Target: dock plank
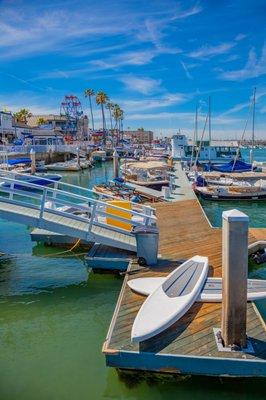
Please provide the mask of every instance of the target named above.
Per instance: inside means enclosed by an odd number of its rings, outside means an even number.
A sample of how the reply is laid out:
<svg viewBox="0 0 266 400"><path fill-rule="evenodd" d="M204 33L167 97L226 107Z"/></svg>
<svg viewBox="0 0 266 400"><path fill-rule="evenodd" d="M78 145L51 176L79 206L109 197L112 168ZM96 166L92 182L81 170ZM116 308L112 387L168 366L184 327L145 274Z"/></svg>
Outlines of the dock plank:
<svg viewBox="0 0 266 400"><path fill-rule="evenodd" d="M127 366L127 361L119 359L124 353L133 358L137 364L137 354L141 360L145 357L161 356L191 357L217 359L261 361L266 361L266 336L265 327L259 316L255 311L252 303L248 303L247 312L247 333L250 337L255 351L254 355L240 352L219 352L214 338L213 327L220 328L222 303L195 303L183 317L164 332L139 344L132 344L130 338L132 325L136 315L143 302L145 297L132 292L126 284L128 280L146 276L165 276L185 259L189 258L196 254L209 257L210 270L209 276L220 277L222 272L222 234L221 229L211 227L197 199L190 199L183 201L168 203L156 203L155 207L160 232L159 245L159 253L161 257L156 268L142 269L134 262L130 266L121 291L120 297L104 347L104 351L108 365L122 367L124 362ZM249 243L253 243L259 240L266 240L266 229L258 229L252 228L249 232ZM172 359L168 358L166 362L172 363ZM114 354L118 355L117 360Z"/></svg>

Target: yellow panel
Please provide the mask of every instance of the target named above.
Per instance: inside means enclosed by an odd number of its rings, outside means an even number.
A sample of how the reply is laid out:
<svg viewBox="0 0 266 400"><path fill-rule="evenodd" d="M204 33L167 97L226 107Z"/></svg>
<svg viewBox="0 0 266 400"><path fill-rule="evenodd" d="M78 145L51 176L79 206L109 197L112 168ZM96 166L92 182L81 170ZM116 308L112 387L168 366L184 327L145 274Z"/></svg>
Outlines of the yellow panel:
<svg viewBox="0 0 266 400"><path fill-rule="evenodd" d="M129 220L130 222L132 217L131 212L116 209L107 206L106 208L106 212L110 215L115 215ZM132 226L131 224L108 217L106 218L107 224L115 226L123 229L129 231L131 230ZM130 210L132 209L131 203L129 201L117 200L114 200L106 202L109 204L120 207Z"/></svg>

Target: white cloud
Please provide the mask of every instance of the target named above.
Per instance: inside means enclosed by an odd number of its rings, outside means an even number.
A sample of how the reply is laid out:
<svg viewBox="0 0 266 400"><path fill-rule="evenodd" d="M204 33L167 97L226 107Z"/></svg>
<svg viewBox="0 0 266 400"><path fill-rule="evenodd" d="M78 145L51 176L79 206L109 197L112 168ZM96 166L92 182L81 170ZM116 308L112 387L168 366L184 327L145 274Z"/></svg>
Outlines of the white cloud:
<svg viewBox="0 0 266 400"><path fill-rule="evenodd" d="M160 47L160 49L154 49L152 48L144 50L140 50L130 51L122 53L115 55L103 60L102 59L94 60L90 61L90 64L97 70L113 69L129 65L136 66L140 66L148 64L152 62L154 58L162 54L178 54L182 52L180 49L175 49L164 47Z"/></svg>
<svg viewBox="0 0 266 400"><path fill-rule="evenodd" d="M222 43L218 45L215 46L205 45L196 50L193 51L187 54L189 57L197 59L203 59L213 57L217 55L225 54L229 52L236 44L237 43L232 42L230 43Z"/></svg>
<svg viewBox="0 0 266 400"><path fill-rule="evenodd" d="M245 66L241 70L227 71L220 73L220 78L225 80L234 81L241 81L249 79L258 77L266 74L266 45L265 43L262 49L261 56L258 60L254 47L249 51L248 60Z"/></svg>
<svg viewBox="0 0 266 400"><path fill-rule="evenodd" d="M193 78L189 71L189 67L182 61L180 61L180 63L183 68L188 79L192 80Z"/></svg>
<svg viewBox="0 0 266 400"><path fill-rule="evenodd" d="M163 108L186 103L190 99L190 95L179 93L173 94L167 94L153 99L135 100L124 100L118 101L127 114L137 112Z"/></svg>
<svg viewBox="0 0 266 400"><path fill-rule="evenodd" d="M60 3L55 3L52 8L50 2L41 2L36 5L30 2L19 2L8 1L0 5L0 33L1 37L0 48L0 57L6 59L26 57L33 54L40 54L57 52L71 54L82 57L99 52L115 51L120 48L131 46L141 41L145 41L162 50L165 46L160 41L166 35L165 30L177 19L183 19L202 11L198 5L186 10L177 9L171 3L162 8L154 7L140 9L131 6L130 2L123 2L116 6L111 2L81 2L77 9L67 1L64 8ZM121 39L120 43L104 47L101 39L115 37Z"/></svg>
<svg viewBox="0 0 266 400"><path fill-rule="evenodd" d="M128 76L124 76L119 79L125 85L127 89L144 94L150 94L160 89L161 81L160 79L153 79L145 77L138 77L130 75L126 75Z"/></svg>
<svg viewBox="0 0 266 400"><path fill-rule="evenodd" d="M198 4L195 4L194 6L186 10L180 10L174 13L172 20L175 20L184 19L197 14L201 12L202 12L203 8Z"/></svg>
<svg viewBox="0 0 266 400"><path fill-rule="evenodd" d="M237 35L234 40L236 41L240 41L246 38L247 36L248 35L244 34L241 33Z"/></svg>
<svg viewBox="0 0 266 400"><path fill-rule="evenodd" d="M245 103L240 103L231 108L225 112L221 114L224 116L231 114L233 114L243 110L244 108L245 110L248 106L249 108L250 102L243 102Z"/></svg>

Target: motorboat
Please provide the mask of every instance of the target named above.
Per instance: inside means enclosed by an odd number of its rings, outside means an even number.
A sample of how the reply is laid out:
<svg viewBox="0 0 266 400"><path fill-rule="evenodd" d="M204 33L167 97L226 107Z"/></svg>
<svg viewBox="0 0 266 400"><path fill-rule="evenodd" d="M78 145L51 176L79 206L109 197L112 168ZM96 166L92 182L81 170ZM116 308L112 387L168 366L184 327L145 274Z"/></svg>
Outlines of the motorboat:
<svg viewBox="0 0 266 400"><path fill-rule="evenodd" d="M159 190L164 186L167 186L169 183L169 173L170 167L165 162L159 161L140 161L136 162L123 164L122 171L125 181L136 184L140 186L144 186Z"/></svg>
<svg viewBox="0 0 266 400"><path fill-rule="evenodd" d="M202 187L196 186L194 187L195 193L204 199L211 200L266 200L266 180L259 180L252 186L208 186Z"/></svg>

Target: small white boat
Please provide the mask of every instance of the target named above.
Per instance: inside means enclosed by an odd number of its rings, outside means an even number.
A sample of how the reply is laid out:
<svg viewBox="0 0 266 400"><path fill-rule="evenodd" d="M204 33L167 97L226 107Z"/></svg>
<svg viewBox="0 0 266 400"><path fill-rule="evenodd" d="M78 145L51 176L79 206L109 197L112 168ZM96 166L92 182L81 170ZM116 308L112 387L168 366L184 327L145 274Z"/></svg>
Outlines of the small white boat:
<svg viewBox="0 0 266 400"><path fill-rule="evenodd" d="M194 187L195 193L204 199L217 201L218 200L266 200L266 184L264 180L260 180L255 182L254 186L245 187L235 186L213 186L197 187L199 186Z"/></svg>
<svg viewBox="0 0 266 400"><path fill-rule="evenodd" d="M78 163L70 161L65 161L67 162L60 162L52 164L46 165L47 170L58 171L76 172L81 170L81 167Z"/></svg>
<svg viewBox="0 0 266 400"><path fill-rule="evenodd" d="M96 150L92 152L91 156L92 160L96 162L98 161L102 162L106 161L106 151L102 150Z"/></svg>
<svg viewBox="0 0 266 400"><path fill-rule="evenodd" d="M131 335L131 341L137 343L148 339L160 333L169 327L183 316L190 308L194 303L198 297L206 280L208 272L208 258L196 255L185 262L166 277L165 281L149 296L143 304L138 313L133 324Z"/></svg>
<svg viewBox="0 0 266 400"><path fill-rule="evenodd" d="M196 300L198 302L222 302L222 278L207 278L205 283L201 292ZM148 296L152 293L161 285L165 282L166 277L150 277L146 278L140 278L129 280L127 283L130 288L135 292L144 296ZM258 300L266 298L266 281L257 279L248 279L247 286L247 301L253 301Z"/></svg>

